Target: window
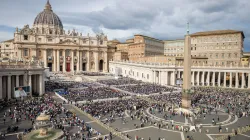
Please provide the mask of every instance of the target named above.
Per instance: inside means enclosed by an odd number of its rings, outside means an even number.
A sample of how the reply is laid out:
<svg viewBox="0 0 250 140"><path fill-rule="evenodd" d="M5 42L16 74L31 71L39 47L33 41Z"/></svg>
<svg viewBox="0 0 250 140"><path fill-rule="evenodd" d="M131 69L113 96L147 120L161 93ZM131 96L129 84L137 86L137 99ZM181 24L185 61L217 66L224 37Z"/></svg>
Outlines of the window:
<svg viewBox="0 0 250 140"><path fill-rule="evenodd" d="M74 56L76 56L76 52L74 52Z"/></svg>
<svg viewBox="0 0 250 140"><path fill-rule="evenodd" d="M238 56L236 52L235 54L235 58L239 57Z"/></svg>
<svg viewBox="0 0 250 140"><path fill-rule="evenodd" d="M64 40L60 39L60 43L61 42Z"/></svg>
<svg viewBox="0 0 250 140"><path fill-rule="evenodd" d="M216 58L218 58L218 54L216 52Z"/></svg>
<svg viewBox="0 0 250 140"><path fill-rule="evenodd" d="M24 35L23 38L24 36L24 40L28 40L28 35Z"/></svg>
<svg viewBox="0 0 250 140"><path fill-rule="evenodd" d="M231 58L231 53L229 53L228 56L228 58Z"/></svg>
<svg viewBox="0 0 250 140"><path fill-rule="evenodd" d="M224 53L223 52L221 56L222 56L223 59L224 57Z"/></svg>
<svg viewBox="0 0 250 140"><path fill-rule="evenodd" d="M9 47L9 45L6 45L6 47Z"/></svg>
<svg viewBox="0 0 250 140"><path fill-rule="evenodd" d="M52 31L50 29L49 34L52 34Z"/></svg>
<svg viewBox="0 0 250 140"><path fill-rule="evenodd" d="M24 54L22 55L27 56L28 56L28 49L24 49Z"/></svg>
<svg viewBox="0 0 250 140"><path fill-rule="evenodd" d="M48 42L52 42L52 39L48 39Z"/></svg>
<svg viewBox="0 0 250 140"><path fill-rule="evenodd" d="M77 42L75 39L74 42Z"/></svg>
<svg viewBox="0 0 250 140"><path fill-rule="evenodd" d="M41 54L41 50L39 50L39 56L43 56Z"/></svg>
<svg viewBox="0 0 250 140"><path fill-rule="evenodd" d="M149 79L149 74L147 74L147 79Z"/></svg>
<svg viewBox="0 0 250 140"><path fill-rule="evenodd" d="M6 56L9 56L9 54L6 54Z"/></svg>
<svg viewBox="0 0 250 140"><path fill-rule="evenodd" d="M38 38L38 41L41 41L41 38Z"/></svg>

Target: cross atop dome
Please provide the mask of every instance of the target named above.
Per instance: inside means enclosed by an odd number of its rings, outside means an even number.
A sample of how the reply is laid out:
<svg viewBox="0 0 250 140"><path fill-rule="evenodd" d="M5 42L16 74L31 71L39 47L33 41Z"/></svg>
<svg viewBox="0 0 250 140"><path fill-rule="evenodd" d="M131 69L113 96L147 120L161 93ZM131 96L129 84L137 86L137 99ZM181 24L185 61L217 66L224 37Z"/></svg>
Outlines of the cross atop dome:
<svg viewBox="0 0 250 140"><path fill-rule="evenodd" d="M45 6L45 9L43 10L47 10L52 11L52 7L49 1L50 0L47 0L47 2Z"/></svg>

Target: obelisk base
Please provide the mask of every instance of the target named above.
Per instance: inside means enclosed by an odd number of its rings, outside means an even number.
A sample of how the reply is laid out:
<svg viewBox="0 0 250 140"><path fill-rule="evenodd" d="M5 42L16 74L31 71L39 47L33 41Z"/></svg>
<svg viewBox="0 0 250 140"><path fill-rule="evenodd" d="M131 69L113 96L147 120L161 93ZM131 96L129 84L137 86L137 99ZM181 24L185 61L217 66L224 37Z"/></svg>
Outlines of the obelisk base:
<svg viewBox="0 0 250 140"><path fill-rule="evenodd" d="M183 108L187 109L191 107L191 100L182 98L182 108Z"/></svg>

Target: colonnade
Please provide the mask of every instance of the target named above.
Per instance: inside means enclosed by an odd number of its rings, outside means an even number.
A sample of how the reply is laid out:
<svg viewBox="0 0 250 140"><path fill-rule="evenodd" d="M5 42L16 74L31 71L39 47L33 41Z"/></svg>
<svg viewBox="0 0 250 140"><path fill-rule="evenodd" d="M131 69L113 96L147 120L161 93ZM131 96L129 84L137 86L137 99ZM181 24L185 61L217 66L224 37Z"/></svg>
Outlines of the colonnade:
<svg viewBox="0 0 250 140"><path fill-rule="evenodd" d="M8 74L5 72L0 72L0 99L8 99L15 98L15 88L17 89L20 87L24 87L29 86L29 91L27 92L28 96L31 96L33 92L34 93L41 95L45 92L44 77L43 71L42 70L40 74L38 73L33 73L33 74L26 70L22 70L19 75L17 72L8 72Z"/></svg>
<svg viewBox="0 0 250 140"><path fill-rule="evenodd" d="M44 66L46 67L50 67L52 71L57 72L61 71L62 72L72 72L77 71L75 72L84 71L93 71L97 72L102 71L108 71L107 65L108 60L107 59L107 52L103 51L103 53L99 54L99 51L90 51L84 50L70 49L72 50L66 49L43 49L43 58ZM47 52L52 52L53 53L49 53Z"/></svg>

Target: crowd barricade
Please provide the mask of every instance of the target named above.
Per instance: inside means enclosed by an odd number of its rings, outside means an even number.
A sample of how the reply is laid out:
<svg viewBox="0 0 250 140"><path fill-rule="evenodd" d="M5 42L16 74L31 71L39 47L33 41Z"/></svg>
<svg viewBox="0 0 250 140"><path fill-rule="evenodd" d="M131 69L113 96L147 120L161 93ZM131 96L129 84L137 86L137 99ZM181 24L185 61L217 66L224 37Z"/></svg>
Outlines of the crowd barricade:
<svg viewBox="0 0 250 140"><path fill-rule="evenodd" d="M127 137L120 132L115 131L113 128L108 126L104 124L99 120L93 117L89 114L84 111L73 105L72 104L73 108L74 108L83 114L88 117L95 122L103 127L109 131L113 134L121 138L121 139L128 140L129 140Z"/></svg>
<svg viewBox="0 0 250 140"><path fill-rule="evenodd" d="M56 92L55 91L55 95L59 96L58 97L64 101L68 102L68 100L61 96Z"/></svg>

